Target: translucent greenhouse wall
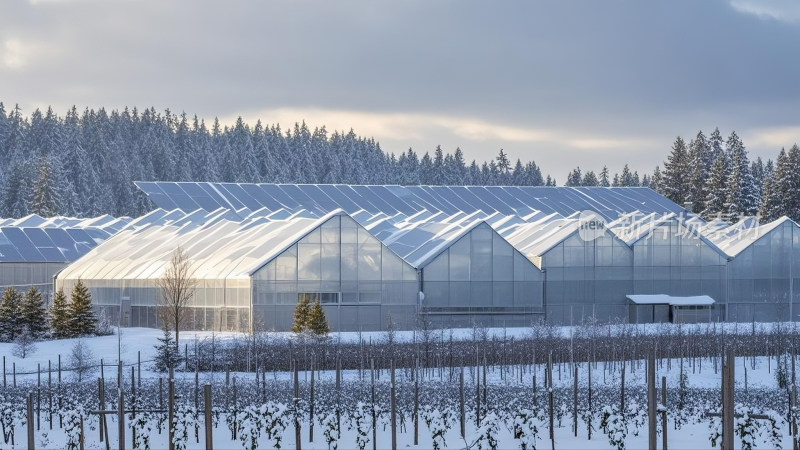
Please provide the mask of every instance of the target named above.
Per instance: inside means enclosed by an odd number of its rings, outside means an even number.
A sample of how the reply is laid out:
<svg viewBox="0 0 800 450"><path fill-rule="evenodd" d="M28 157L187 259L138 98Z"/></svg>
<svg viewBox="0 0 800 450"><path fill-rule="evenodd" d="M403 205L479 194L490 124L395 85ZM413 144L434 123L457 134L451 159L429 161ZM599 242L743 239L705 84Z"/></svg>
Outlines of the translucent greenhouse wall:
<svg viewBox="0 0 800 450"><path fill-rule="evenodd" d="M800 320L800 258L800 231L794 223L786 221L781 225L762 236L758 236L750 246L740 252L728 265L727 300L727 320L743 322L756 321L793 321Z"/></svg>
<svg viewBox="0 0 800 450"><path fill-rule="evenodd" d="M334 216L253 274L253 325L256 330L269 330L286 331L292 326L294 310L301 294L320 299L331 329L347 331L386 329L389 314L399 328L412 328L417 316L417 302L419 287L416 270L401 259L348 216Z"/></svg>
<svg viewBox="0 0 800 450"><path fill-rule="evenodd" d="M633 246L633 294L664 294L674 296L686 296L707 295L718 302L711 317L715 321L724 308L725 292L725 269L727 257L716 250L703 240L675 221L669 221L657 225L649 234L635 242ZM639 317L636 322L643 322L643 318Z"/></svg>
<svg viewBox="0 0 800 450"><path fill-rule="evenodd" d="M216 280L199 280L188 308L184 330L231 331L246 331L250 329L250 279L218 279ZM81 281L88 287L92 295L92 302L98 312L103 313L115 325L120 319L120 312L122 312L122 323L127 326L156 328L161 327L157 312L157 306L162 292L155 279L128 280L112 279L82 279ZM68 297L78 279L59 279L56 283L56 287L62 287Z"/></svg>
<svg viewBox="0 0 800 450"><path fill-rule="evenodd" d="M530 261L501 237L488 224L481 224L453 244L422 269L424 299L422 313L426 315L435 326L468 327L478 324L489 326L529 326L533 320L543 316L543 275Z"/></svg>
<svg viewBox="0 0 800 450"><path fill-rule="evenodd" d="M8 287L13 287L19 291L26 292L32 285L43 294L43 298L48 302L52 298L53 276L69 264L65 263L40 262L0 262L0 294Z"/></svg>
<svg viewBox="0 0 800 450"><path fill-rule="evenodd" d="M548 322L559 324L578 324L592 317L600 321L627 320L628 312L626 295L631 293L633 281L632 270L633 256L630 247L607 231L593 240L583 240L577 231L542 255L542 268L545 273L545 305Z"/></svg>

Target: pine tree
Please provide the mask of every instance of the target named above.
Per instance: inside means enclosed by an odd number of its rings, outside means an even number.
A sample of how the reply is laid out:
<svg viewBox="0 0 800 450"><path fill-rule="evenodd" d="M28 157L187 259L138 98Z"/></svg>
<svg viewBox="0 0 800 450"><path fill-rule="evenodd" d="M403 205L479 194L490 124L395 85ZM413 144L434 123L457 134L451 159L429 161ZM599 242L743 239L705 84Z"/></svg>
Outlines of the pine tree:
<svg viewBox="0 0 800 450"><path fill-rule="evenodd" d="M600 174L599 183L600 186L605 187L609 187L610 185L609 172L608 167L604 165L602 170Z"/></svg>
<svg viewBox="0 0 800 450"><path fill-rule="evenodd" d="M565 186L570 186L572 187L581 186L582 180L582 173L580 167L576 167L575 169L568 174Z"/></svg>
<svg viewBox="0 0 800 450"><path fill-rule="evenodd" d="M42 336L47 330L46 311L41 293L35 287L31 286L27 293L24 300L21 305L20 312L26 332L34 339Z"/></svg>
<svg viewBox="0 0 800 450"><path fill-rule="evenodd" d="M4 292L0 304L0 340L7 342L13 342L24 330L24 324L21 312L22 295L13 287L7 287Z"/></svg>
<svg viewBox="0 0 800 450"><path fill-rule="evenodd" d="M684 204L689 196L689 158L684 140L679 135L675 141L668 159L664 164L663 185L663 189L667 198L680 205Z"/></svg>
<svg viewBox="0 0 800 450"><path fill-rule="evenodd" d="M315 300L310 308L308 319L308 327L316 336L324 336L328 334L330 330L324 311L318 300Z"/></svg>
<svg viewBox="0 0 800 450"><path fill-rule="evenodd" d="M710 149L706 138L702 131L699 131L694 139L690 142L689 149L690 171L689 183L690 187L688 201L692 202L692 211L696 213L702 212L705 208L705 200L707 196L706 187L706 182L710 168Z"/></svg>
<svg viewBox="0 0 800 450"><path fill-rule="evenodd" d="M69 324L69 331L70 337L77 337L85 335L95 334L96 330L97 319L91 304L91 293L79 278L72 291L70 304L68 308Z"/></svg>
<svg viewBox="0 0 800 450"><path fill-rule="evenodd" d="M759 204L759 200L752 175L750 171L750 165L745 148L742 142L734 131L731 134L726 143L728 153L731 166L730 173L727 182L727 195L726 199L727 207L727 214L730 221L734 222L743 216L750 216L755 215L758 210Z"/></svg>
<svg viewBox="0 0 800 450"><path fill-rule="evenodd" d="M59 289L54 295L52 304L51 304L49 313L50 317L50 326L51 332L54 338L59 339L65 338L69 336L69 307L66 296L63 291L63 289Z"/></svg>
<svg viewBox="0 0 800 450"><path fill-rule="evenodd" d="M585 173L585 174L581 183L582 186L598 186L599 182L596 175L595 175L594 171L590 170Z"/></svg>
<svg viewBox="0 0 800 450"><path fill-rule="evenodd" d="M638 174L631 173L628 164L625 164L621 173L619 181L620 186L627 187L634 187L639 185Z"/></svg>
<svg viewBox="0 0 800 450"><path fill-rule="evenodd" d="M163 372L167 372L170 368L174 368L182 361L174 339L170 329L164 328L162 337L156 339L160 342L154 346L156 351L154 362L154 367L156 371Z"/></svg>
<svg viewBox="0 0 800 450"><path fill-rule="evenodd" d="M302 333L308 329L309 329L310 305L309 299L307 294L300 294L298 300L294 313L293 323L291 331L295 333Z"/></svg>
<svg viewBox="0 0 800 450"><path fill-rule="evenodd" d="M44 217L50 217L56 215L59 209L59 202L55 172L52 164L47 157L40 157L38 165L38 175L33 187L33 195L32 210L34 213Z"/></svg>
<svg viewBox="0 0 800 450"><path fill-rule="evenodd" d="M726 203L728 196L728 163L726 153L719 153L712 165L706 188L707 196L705 203L705 208L702 215L707 221L718 217L726 210Z"/></svg>
<svg viewBox="0 0 800 450"><path fill-rule="evenodd" d="M659 193L663 193L663 177L659 166L656 167L651 178L651 189L652 189Z"/></svg>

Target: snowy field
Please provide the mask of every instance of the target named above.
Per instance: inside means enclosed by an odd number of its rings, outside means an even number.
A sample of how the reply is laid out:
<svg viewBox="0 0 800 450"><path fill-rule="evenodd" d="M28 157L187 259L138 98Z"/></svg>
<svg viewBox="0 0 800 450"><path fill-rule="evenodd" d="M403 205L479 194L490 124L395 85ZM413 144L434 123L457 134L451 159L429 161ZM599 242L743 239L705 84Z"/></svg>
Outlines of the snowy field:
<svg viewBox="0 0 800 450"><path fill-rule="evenodd" d="M544 364L464 368L465 438L460 435L459 390L458 375L462 369L440 366L421 371L418 378L419 400L418 445L414 445L414 386L412 370L401 368L396 370L397 448L533 448L551 448ZM214 449L257 448L295 448L292 373L198 372L175 372L177 448L205 448L202 385L211 384L213 395ZM60 389L55 372L47 376L48 362L54 369L60 355L65 369L77 339L38 342L36 351L24 359L12 356L12 344L0 344L6 367L5 388L0 391L2 435L0 448L27 448L24 398L33 392L34 408L39 404L38 430L34 431L36 448L67 448L74 444L83 418L86 448L103 448L96 414L99 371L89 372L79 384L74 372L64 370ZM553 364L554 440L556 449L648 448L645 390L645 360L625 362L625 414L619 414L622 363L618 361L592 363L591 380L592 398L589 402L589 362ZM375 375L376 448L391 448L389 370L342 370L339 391L334 370L314 371L314 440L309 440L311 371L299 369L299 419L303 449L373 448L371 376ZM659 389L662 375L667 385L668 448L683 449L712 448L711 437L719 422L705 415L719 410L720 360L699 357L682 360L659 359L656 376ZM779 371L788 376L787 355L740 357L736 360L736 398L741 436L736 436L736 449L751 441L753 448L793 448L787 420L789 389L779 386ZM131 328L121 330L123 334L82 339L97 360L103 358L106 409L116 409L118 350L124 363L123 380L126 408L164 410L168 383L151 365L160 330ZM126 413L126 448L132 448L133 429L137 429L137 447L150 448L167 448L168 437L166 413ZM342 333L331 338L351 343L366 340L382 341L384 333ZM494 336L525 338L530 328L488 330ZM578 418L577 437L573 428L574 368L578 368ZM181 333L181 345L210 340L212 333ZM117 417L109 414L107 434L111 449L117 447ZM143 361L136 396L131 391L131 366L138 375L138 357ZM750 333L751 325L727 325L724 333ZM414 332L397 332L397 341L409 343L418 339ZM474 330L454 330L455 339L470 340ZM221 343L244 335L215 333ZM556 331L567 338L574 330L564 326ZM658 334L659 326L643 327L641 332ZM765 414L769 419L747 420L748 414ZM15 388L12 379L13 365L17 373ZM339 430L334 418L339 408ZM53 402L51 423L49 402ZM659 448L662 439L659 420Z"/></svg>

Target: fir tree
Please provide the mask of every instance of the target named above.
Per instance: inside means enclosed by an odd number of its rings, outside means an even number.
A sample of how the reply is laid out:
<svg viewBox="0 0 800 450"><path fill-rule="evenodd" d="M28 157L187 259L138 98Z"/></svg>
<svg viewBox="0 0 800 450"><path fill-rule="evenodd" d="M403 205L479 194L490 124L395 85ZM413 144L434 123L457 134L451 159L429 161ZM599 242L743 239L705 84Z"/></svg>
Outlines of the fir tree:
<svg viewBox="0 0 800 450"><path fill-rule="evenodd" d="M581 186L582 180L582 173L580 167L576 167L575 169L568 174L565 186L570 186L572 187Z"/></svg>
<svg viewBox="0 0 800 450"><path fill-rule="evenodd" d="M326 316L319 300L315 300L310 308L308 319L308 327L316 336L326 336L330 331Z"/></svg>
<svg viewBox="0 0 800 450"><path fill-rule="evenodd" d="M719 216L725 211L728 194L727 190L728 186L728 163L726 154L722 152L718 154L712 165L710 175L707 181L706 192L708 193L705 203L705 208L701 215L706 219L710 220Z"/></svg>
<svg viewBox="0 0 800 450"><path fill-rule="evenodd" d="M699 131L694 139L690 142L689 149L690 170L689 185L690 183L689 195L687 201L692 202L692 211L696 213L701 213L705 208L705 200L707 196L706 187L706 182L710 169L711 162L708 142L702 131Z"/></svg>
<svg viewBox="0 0 800 450"><path fill-rule="evenodd" d="M24 300L21 305L20 312L26 332L34 339L41 337L47 330L46 311L41 293L35 287L31 286L26 295Z"/></svg>
<svg viewBox="0 0 800 450"><path fill-rule="evenodd" d="M7 287L4 292L0 304L0 338L5 342L13 342L24 330L24 323L21 312L22 295L13 287Z"/></svg>
<svg viewBox="0 0 800 450"><path fill-rule="evenodd" d="M300 294L298 300L294 313L293 324L291 330L292 332L300 334L309 329L310 305L309 299L307 294Z"/></svg>
<svg viewBox="0 0 800 450"><path fill-rule="evenodd" d="M91 293L79 278L73 289L71 296L71 301L68 308L69 326L69 331L70 337L77 337L85 335L95 334L96 331L97 319L91 304Z"/></svg>
<svg viewBox="0 0 800 450"><path fill-rule="evenodd" d="M160 342L154 346L156 351L154 362L154 367L156 371L162 372L166 372L171 368L175 368L182 360L171 332L166 326L163 330L163 336L156 339Z"/></svg>
<svg viewBox="0 0 800 450"><path fill-rule="evenodd" d="M750 216L755 215L758 210L759 204L759 200L752 175L750 171L750 164L748 160L747 153L742 142L734 131L731 134L726 143L729 159L731 164L730 175L727 181L728 184L726 201L727 205L727 214L730 221L734 222L743 216Z"/></svg>
<svg viewBox="0 0 800 450"><path fill-rule="evenodd" d="M581 183L582 186L598 186L599 182L594 172L590 170L586 172Z"/></svg>
<svg viewBox="0 0 800 450"><path fill-rule="evenodd" d="M54 295L52 304L51 304L49 313L50 319L50 326L51 332L54 338L59 339L65 338L69 336L69 307L66 296L63 291L63 289L59 289Z"/></svg>
<svg viewBox="0 0 800 450"><path fill-rule="evenodd" d="M664 164L663 183L663 189L667 198L682 206L689 196L689 159L685 142L679 135L675 141L668 159Z"/></svg>
<svg viewBox="0 0 800 450"><path fill-rule="evenodd" d="M59 203L58 192L56 184L56 175L53 166L47 157L40 157L38 165L38 175L33 187L33 195L32 212L44 217L50 217L57 214L59 207Z"/></svg>
<svg viewBox="0 0 800 450"><path fill-rule="evenodd" d="M651 188L659 193L663 193L663 179L661 171L659 166L656 167L651 178Z"/></svg>
<svg viewBox="0 0 800 450"><path fill-rule="evenodd" d="M603 168L600 173L599 181L599 185L603 187L609 187L610 185L609 172L607 166L603 166Z"/></svg>

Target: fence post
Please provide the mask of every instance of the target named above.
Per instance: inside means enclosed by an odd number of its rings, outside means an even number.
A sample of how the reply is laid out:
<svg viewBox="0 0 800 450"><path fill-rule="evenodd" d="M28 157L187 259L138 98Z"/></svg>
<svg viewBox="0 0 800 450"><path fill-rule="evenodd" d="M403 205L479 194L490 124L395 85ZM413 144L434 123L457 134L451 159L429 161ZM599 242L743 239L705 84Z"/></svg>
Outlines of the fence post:
<svg viewBox="0 0 800 450"><path fill-rule="evenodd" d="M662 386L661 401L663 409L662 414L662 446L663 450L667 450L667 430L668 426L667 421L667 410L666 405L667 401L666 380L666 376L662 376Z"/></svg>
<svg viewBox="0 0 800 450"><path fill-rule="evenodd" d="M648 422L648 433L649 431L648 444L650 450L656 450L657 445L656 422L656 398L655 375L655 358L653 354L650 354L648 358L647 375L647 400Z"/></svg>
<svg viewBox="0 0 800 450"><path fill-rule="evenodd" d="M416 447L419 443L419 381L418 377L419 373L418 365L419 361L417 358L417 365L414 370L414 407L413 411L414 431L414 444Z"/></svg>
<svg viewBox="0 0 800 450"><path fill-rule="evenodd" d="M315 378L314 363L314 359L312 356L310 368L311 369L310 378L310 391L309 414L309 442L313 442L314 436L314 413L315 391Z"/></svg>
<svg viewBox="0 0 800 450"><path fill-rule="evenodd" d="M391 445L392 450L397 450L397 440L396 417L396 397L395 374L395 367L394 358L391 361L391 381L390 389L391 413Z"/></svg>
<svg viewBox="0 0 800 450"><path fill-rule="evenodd" d="M118 388L118 450L125 450L125 429L124 406L124 397L122 385L120 384ZM121 374L121 370L120 371L120 378L122 378ZM120 364L120 369L121 369L121 363Z"/></svg>
<svg viewBox="0 0 800 450"><path fill-rule="evenodd" d="M98 378L98 406L101 411L105 409L104 400L104 388L103 377ZM104 438L103 434L104 430L105 416L104 414L100 414L99 421L99 438L100 442L104 442Z"/></svg>
<svg viewBox="0 0 800 450"><path fill-rule="evenodd" d="M6 357L5 355L1 358L3 358L3 388L6 389L7 385L6 365Z"/></svg>
<svg viewBox="0 0 800 450"><path fill-rule="evenodd" d="M174 412L175 414L174 405L174 375L173 368L170 366L168 385L168 430L169 446L169 450L175 450L174 441Z"/></svg>
<svg viewBox="0 0 800 450"><path fill-rule="evenodd" d="M552 450L555 450L554 435L554 402L553 385L552 362L552 351L548 357L547 370L547 374L546 378L547 382L548 400L549 422L549 435L551 442L551 446Z"/></svg>
<svg viewBox="0 0 800 450"><path fill-rule="evenodd" d="M578 412L577 408L578 402L578 367L576 363L574 366L573 393L573 424L574 436L577 437L578 433Z"/></svg>
<svg viewBox="0 0 800 450"><path fill-rule="evenodd" d="M733 407L734 403L733 394L733 385L735 370L735 358L732 348L726 352L727 354L723 368L723 403L722 426L723 430L722 441L722 450L734 450L734 412Z"/></svg>
<svg viewBox="0 0 800 450"><path fill-rule="evenodd" d="M206 450L213 450L213 439L212 430L213 426L212 421L212 398L211 385L206 383L203 388L205 416L205 446Z"/></svg>
<svg viewBox="0 0 800 450"><path fill-rule="evenodd" d="M465 408L464 385L464 369L462 366L459 375L459 405L460 425L460 429L461 437L464 438L465 436L465 423L466 419L465 414Z"/></svg>
<svg viewBox="0 0 800 450"><path fill-rule="evenodd" d="M300 400L299 395L300 395L299 386L299 371L297 362L295 359L294 370L294 399L293 401L295 410L294 419L295 431L296 449L301 450L301 434L300 413L299 408L300 404Z"/></svg>
<svg viewBox="0 0 800 450"><path fill-rule="evenodd" d="M377 431L375 403L376 403L375 396L375 373L374 360L372 357L370 360L370 374L371 384L370 388L371 396L371 408L372 430L372 438L373 450L377 450L377 444L376 439Z"/></svg>
<svg viewBox="0 0 800 450"><path fill-rule="evenodd" d="M27 446L28 450L34 450L35 448L34 434L33 413L33 404L32 393L28 392L26 408L27 418L27 439L28 441Z"/></svg>

